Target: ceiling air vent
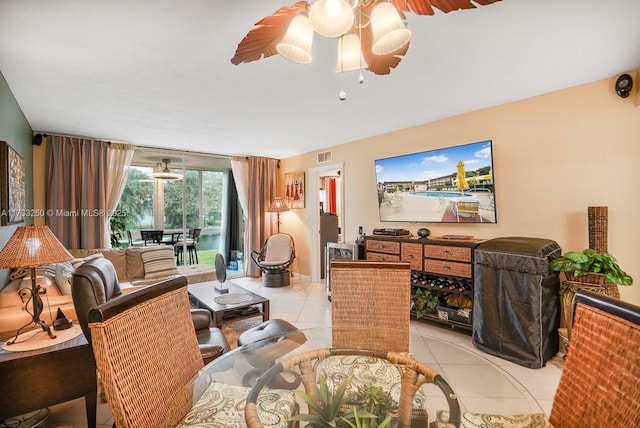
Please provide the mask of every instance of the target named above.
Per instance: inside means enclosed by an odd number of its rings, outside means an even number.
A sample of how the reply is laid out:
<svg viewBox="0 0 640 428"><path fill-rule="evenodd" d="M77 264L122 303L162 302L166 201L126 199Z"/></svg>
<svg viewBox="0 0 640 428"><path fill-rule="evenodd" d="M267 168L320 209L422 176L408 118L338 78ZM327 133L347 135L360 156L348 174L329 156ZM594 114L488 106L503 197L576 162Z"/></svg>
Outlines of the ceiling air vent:
<svg viewBox="0 0 640 428"><path fill-rule="evenodd" d="M328 151L321 152L317 154L317 163L321 163L331 161L332 159L332 153L330 150Z"/></svg>

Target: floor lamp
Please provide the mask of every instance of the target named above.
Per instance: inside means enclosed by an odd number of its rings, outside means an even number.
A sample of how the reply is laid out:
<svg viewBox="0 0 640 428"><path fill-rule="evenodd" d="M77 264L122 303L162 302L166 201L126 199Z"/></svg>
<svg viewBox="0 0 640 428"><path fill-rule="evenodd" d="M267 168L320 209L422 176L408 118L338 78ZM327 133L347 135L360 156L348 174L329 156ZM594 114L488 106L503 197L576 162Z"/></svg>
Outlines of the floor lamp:
<svg viewBox="0 0 640 428"><path fill-rule="evenodd" d="M289 211L289 208L285 202L282 197L274 197L271 204L266 212L276 213L277 217L277 232L280 233L280 213L283 212Z"/></svg>
<svg viewBox="0 0 640 428"><path fill-rule="evenodd" d="M21 295L29 295L25 308L28 308L30 302L32 307L32 320L20 328L13 339L7 342L8 345L15 343L19 335L33 325L41 327L53 340L55 336L46 322L40 319L40 315L44 307L41 296L46 294L46 289L42 288L36 281L36 267L47 264L67 261L73 258L47 226L19 226L0 253L0 268L29 268L31 277L31 288L24 288L20 290Z"/></svg>

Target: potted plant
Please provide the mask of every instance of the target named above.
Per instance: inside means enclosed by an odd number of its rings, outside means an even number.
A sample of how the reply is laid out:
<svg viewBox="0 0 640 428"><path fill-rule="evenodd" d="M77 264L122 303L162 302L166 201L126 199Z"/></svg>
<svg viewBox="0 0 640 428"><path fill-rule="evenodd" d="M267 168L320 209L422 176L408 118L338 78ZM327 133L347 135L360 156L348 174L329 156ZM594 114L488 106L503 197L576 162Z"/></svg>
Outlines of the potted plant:
<svg viewBox="0 0 640 428"><path fill-rule="evenodd" d="M600 253L592 249L586 249L580 252L574 251L568 252L564 255L556 258L550 262L550 268L556 271L565 272L568 280L581 282L598 283L602 284L604 281L615 284L625 286L632 285L633 281L630 275L623 271L618 264L614 256L608 253ZM594 276L600 281L591 280Z"/></svg>
<svg viewBox="0 0 640 428"><path fill-rule="evenodd" d="M342 407L346 405L351 399L349 395L346 391L348 385L351 381L351 377L346 378L337 388L334 394L331 393L325 376L321 374L318 384L315 388L315 393L317 400L313 397L300 390L294 391L304 400L308 407L310 412L309 414L299 414L289 418L290 421L303 421L307 422L307 427L316 428L337 427Z"/></svg>

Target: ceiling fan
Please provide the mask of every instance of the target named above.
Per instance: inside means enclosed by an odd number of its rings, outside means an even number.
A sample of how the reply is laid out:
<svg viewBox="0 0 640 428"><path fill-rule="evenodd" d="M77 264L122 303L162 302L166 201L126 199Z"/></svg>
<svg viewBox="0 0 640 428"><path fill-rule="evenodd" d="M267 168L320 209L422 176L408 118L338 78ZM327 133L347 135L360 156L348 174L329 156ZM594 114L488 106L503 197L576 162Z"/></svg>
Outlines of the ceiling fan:
<svg viewBox="0 0 640 428"><path fill-rule="evenodd" d="M340 37L337 72L342 72L357 69L366 69L377 75L389 74L392 69L396 68L409 48L411 34L404 24L405 12L412 12L419 15L434 15L434 7L445 13L457 10L477 8L474 3L481 6L492 4L502 0L417 0L301 0L290 6L285 6L256 23L239 44L231 62L236 65L257 60L278 54L297 63L307 63L311 61L311 41L314 33L329 37ZM347 35L355 44L355 65L347 65L345 57L347 53Z"/></svg>

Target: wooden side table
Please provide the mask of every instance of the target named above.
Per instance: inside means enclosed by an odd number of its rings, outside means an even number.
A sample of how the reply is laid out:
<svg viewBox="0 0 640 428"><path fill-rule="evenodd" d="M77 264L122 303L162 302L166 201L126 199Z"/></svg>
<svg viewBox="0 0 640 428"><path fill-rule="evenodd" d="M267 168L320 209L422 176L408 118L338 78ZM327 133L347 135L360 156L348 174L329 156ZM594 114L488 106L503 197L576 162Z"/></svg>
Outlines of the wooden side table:
<svg viewBox="0 0 640 428"><path fill-rule="evenodd" d="M85 401L88 428L96 428L97 381L96 366L92 350L83 334L59 344L37 350L21 352L0 352L0 377L2 384L0 399L0 421L32 411L74 399L84 397Z"/></svg>

